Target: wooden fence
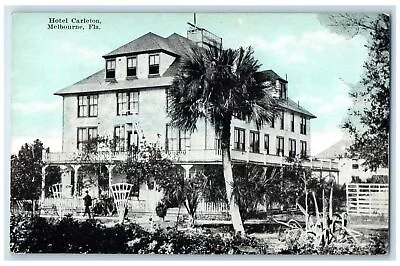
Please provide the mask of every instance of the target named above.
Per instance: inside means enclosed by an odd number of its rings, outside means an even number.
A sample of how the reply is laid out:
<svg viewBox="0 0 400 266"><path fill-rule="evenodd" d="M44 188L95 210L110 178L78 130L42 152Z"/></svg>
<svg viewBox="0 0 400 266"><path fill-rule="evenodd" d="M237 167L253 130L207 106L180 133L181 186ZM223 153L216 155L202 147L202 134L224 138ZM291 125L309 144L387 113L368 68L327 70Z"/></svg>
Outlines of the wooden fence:
<svg viewBox="0 0 400 266"><path fill-rule="evenodd" d="M359 215L371 216L380 215L388 215L389 207L389 189L388 184L379 184L353 183L347 185L346 189L347 199L347 210L348 214Z"/></svg>

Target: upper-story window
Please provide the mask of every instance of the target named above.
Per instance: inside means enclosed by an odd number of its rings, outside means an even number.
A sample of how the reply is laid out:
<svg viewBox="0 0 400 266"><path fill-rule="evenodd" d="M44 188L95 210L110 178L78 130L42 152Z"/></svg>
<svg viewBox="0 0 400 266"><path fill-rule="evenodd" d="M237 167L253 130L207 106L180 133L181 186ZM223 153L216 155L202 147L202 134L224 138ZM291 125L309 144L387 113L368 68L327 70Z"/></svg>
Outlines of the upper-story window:
<svg viewBox="0 0 400 266"><path fill-rule="evenodd" d="M215 138L214 145L214 149L216 150L220 150L222 146L221 134L220 133L216 133Z"/></svg>
<svg viewBox="0 0 400 266"><path fill-rule="evenodd" d="M98 134L97 131L97 127L83 127L77 129L77 149L82 151L84 147L87 149L95 149L97 145L96 143L90 143L90 140L96 139Z"/></svg>
<svg viewBox="0 0 400 266"><path fill-rule="evenodd" d="M121 126L115 126L114 129L115 151L125 151L125 126L123 125L119 125Z"/></svg>
<svg viewBox="0 0 400 266"><path fill-rule="evenodd" d="M259 134L259 132L254 131L250 131L250 152L257 153L261 152L260 151Z"/></svg>
<svg viewBox="0 0 400 266"><path fill-rule="evenodd" d="M159 74L159 65L160 59L159 54L154 54L156 55L149 55L149 75L155 75Z"/></svg>
<svg viewBox="0 0 400 266"><path fill-rule="evenodd" d="M286 99L287 97L287 84L283 82L279 82L279 95L280 99Z"/></svg>
<svg viewBox="0 0 400 266"><path fill-rule="evenodd" d="M166 149L170 151L186 151L191 149L191 137L189 132L184 132L186 131L179 130L167 124L166 127Z"/></svg>
<svg viewBox="0 0 400 266"><path fill-rule="evenodd" d="M277 146L276 151L278 152L275 154L279 156L280 155L284 156L284 138L282 137L277 137L277 143L276 148Z"/></svg>
<svg viewBox="0 0 400 266"><path fill-rule="evenodd" d="M240 128L234 128L234 149L238 150L245 151L245 130Z"/></svg>
<svg viewBox="0 0 400 266"><path fill-rule="evenodd" d="M113 60L106 60L106 78L115 78L115 73L116 63L115 59L111 59Z"/></svg>
<svg viewBox="0 0 400 266"><path fill-rule="evenodd" d="M301 150L300 154L302 158L307 157L307 142L305 141L300 141L301 145Z"/></svg>
<svg viewBox="0 0 400 266"><path fill-rule="evenodd" d="M98 95L80 95L82 96L78 96L78 117L97 117L98 113Z"/></svg>
<svg viewBox="0 0 400 266"><path fill-rule="evenodd" d="M307 124L306 126L307 119L305 117L301 117L300 128L300 133L305 135L306 133Z"/></svg>
<svg viewBox="0 0 400 266"><path fill-rule="evenodd" d="M295 157L296 155L296 140L294 139L289 139L290 146L289 155L291 157Z"/></svg>
<svg viewBox="0 0 400 266"><path fill-rule="evenodd" d="M294 132L295 124L295 114L293 113L291 113L291 131Z"/></svg>
<svg viewBox="0 0 400 266"><path fill-rule="evenodd" d="M126 115L137 114L139 111L139 93L138 91L134 91L132 92L127 92L117 93L117 115Z"/></svg>
<svg viewBox="0 0 400 266"><path fill-rule="evenodd" d="M275 126L275 114L273 114L271 121L271 128L274 128Z"/></svg>
<svg viewBox="0 0 400 266"><path fill-rule="evenodd" d="M281 111L280 118L280 129L283 130L284 130L284 122L285 112L283 111Z"/></svg>
<svg viewBox="0 0 400 266"><path fill-rule="evenodd" d="M270 135L266 134L264 136L264 149L266 154L269 154L269 136Z"/></svg>
<svg viewBox="0 0 400 266"><path fill-rule="evenodd" d="M137 57L128 57L127 60L127 76L130 77L135 77L137 74Z"/></svg>

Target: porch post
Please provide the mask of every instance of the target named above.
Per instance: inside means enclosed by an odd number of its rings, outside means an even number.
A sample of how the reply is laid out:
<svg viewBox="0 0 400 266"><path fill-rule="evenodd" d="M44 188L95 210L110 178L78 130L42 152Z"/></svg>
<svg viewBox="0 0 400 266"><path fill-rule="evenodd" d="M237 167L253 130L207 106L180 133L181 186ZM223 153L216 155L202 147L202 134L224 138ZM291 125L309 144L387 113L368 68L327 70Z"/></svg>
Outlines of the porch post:
<svg viewBox="0 0 400 266"><path fill-rule="evenodd" d="M193 165L181 165L184 169L185 170L185 174L184 178L187 179L189 178L190 170L191 169Z"/></svg>
<svg viewBox="0 0 400 266"><path fill-rule="evenodd" d="M113 165L109 164L111 165L106 165L107 171L108 169L109 184L109 189L111 189L112 181L112 170L114 169L115 165Z"/></svg>
<svg viewBox="0 0 400 266"><path fill-rule="evenodd" d="M46 169L48 166L49 165L44 165L42 168L42 175L41 190L41 201L43 202L45 198L45 183L46 173Z"/></svg>
<svg viewBox="0 0 400 266"><path fill-rule="evenodd" d="M81 166L81 165L77 164L79 165L70 165L73 167L74 171L74 188L73 186L74 190L73 196L75 199L78 195L77 192L78 192L77 188L78 180L78 171Z"/></svg>

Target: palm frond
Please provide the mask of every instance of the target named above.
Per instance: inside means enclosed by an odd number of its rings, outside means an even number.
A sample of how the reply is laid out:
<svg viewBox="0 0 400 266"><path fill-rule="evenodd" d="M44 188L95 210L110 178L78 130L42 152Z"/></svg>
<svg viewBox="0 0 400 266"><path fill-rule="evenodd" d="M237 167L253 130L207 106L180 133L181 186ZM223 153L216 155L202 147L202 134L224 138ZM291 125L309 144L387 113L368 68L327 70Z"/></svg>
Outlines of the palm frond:
<svg viewBox="0 0 400 266"><path fill-rule="evenodd" d="M206 49L194 47L182 63L178 74L175 78L168 94L168 114L171 119L171 126L193 132L196 128L197 121L202 118L206 118L213 124L217 131L225 125L236 114L256 122L257 126L261 126L265 123L271 121L276 103L261 81L257 80L255 76L261 65L254 57L254 51L251 47L235 49Z"/></svg>

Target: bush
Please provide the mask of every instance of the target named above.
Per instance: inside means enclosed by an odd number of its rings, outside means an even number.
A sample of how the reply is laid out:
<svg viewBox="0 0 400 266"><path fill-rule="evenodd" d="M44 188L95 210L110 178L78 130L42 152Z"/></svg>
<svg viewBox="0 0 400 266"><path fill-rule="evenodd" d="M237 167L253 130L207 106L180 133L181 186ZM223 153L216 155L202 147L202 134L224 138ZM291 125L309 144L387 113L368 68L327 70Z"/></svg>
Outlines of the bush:
<svg viewBox="0 0 400 266"><path fill-rule="evenodd" d="M286 237L286 242L287 248L281 251L280 254L310 255L382 255L387 254L387 247L380 236L381 235L370 235L370 242L366 245L358 245L348 237L345 236L339 240L334 241L326 246L315 246L313 242L315 240L313 236L300 229L289 231Z"/></svg>
<svg viewBox="0 0 400 266"><path fill-rule="evenodd" d="M43 218L19 215L11 217L10 244L10 251L16 253L120 253L143 254L266 254L266 244L256 239L247 237L214 234L203 232L199 233L194 231L184 232L173 229L158 229L154 232L148 232L138 225L134 224L121 225L117 224L110 229L92 219L81 222L74 220L71 216L67 216L60 220L47 220Z"/></svg>

